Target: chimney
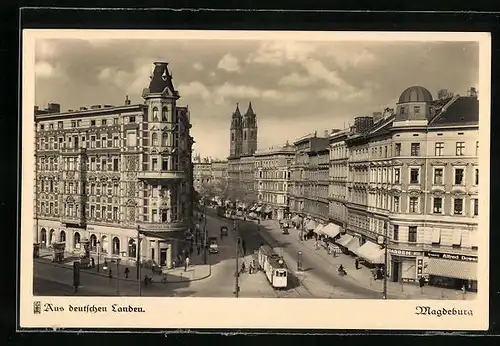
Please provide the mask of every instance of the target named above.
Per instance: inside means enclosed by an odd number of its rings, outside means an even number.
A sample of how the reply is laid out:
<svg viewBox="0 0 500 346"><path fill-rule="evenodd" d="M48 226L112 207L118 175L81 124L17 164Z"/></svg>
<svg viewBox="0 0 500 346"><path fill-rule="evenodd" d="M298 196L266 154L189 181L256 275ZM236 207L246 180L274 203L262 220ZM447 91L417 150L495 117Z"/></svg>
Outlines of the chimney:
<svg viewBox="0 0 500 346"><path fill-rule="evenodd" d="M469 93L470 96L473 97L477 97L477 91L475 87L471 87Z"/></svg>
<svg viewBox="0 0 500 346"><path fill-rule="evenodd" d="M131 102L128 95L126 95L125 104L126 106L127 104L127 106L131 104Z"/></svg>
<svg viewBox="0 0 500 346"><path fill-rule="evenodd" d="M87 107L80 107L79 109L80 111L84 111L87 110Z"/></svg>
<svg viewBox="0 0 500 346"><path fill-rule="evenodd" d="M89 108L92 109L100 109L101 107L101 105L93 105Z"/></svg>
<svg viewBox="0 0 500 346"><path fill-rule="evenodd" d="M318 137L317 136L317 131L315 130L314 134L314 138Z"/></svg>

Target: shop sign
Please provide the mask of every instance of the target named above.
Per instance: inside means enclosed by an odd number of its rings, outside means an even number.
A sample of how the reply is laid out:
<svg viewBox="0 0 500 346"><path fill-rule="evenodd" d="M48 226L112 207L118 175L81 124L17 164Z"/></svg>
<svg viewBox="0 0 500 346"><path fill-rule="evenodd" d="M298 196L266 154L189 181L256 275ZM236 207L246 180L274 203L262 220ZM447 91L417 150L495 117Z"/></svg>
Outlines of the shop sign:
<svg viewBox="0 0 500 346"><path fill-rule="evenodd" d="M475 256L462 255L456 254L442 253L430 252L426 252L425 255L430 258L434 258L452 260L470 262L477 262L477 257Z"/></svg>
<svg viewBox="0 0 500 346"><path fill-rule="evenodd" d="M417 281L413 278L401 278L401 282L406 283L414 283Z"/></svg>
<svg viewBox="0 0 500 346"><path fill-rule="evenodd" d="M415 251L406 250L394 249L389 248L388 250L391 254L399 256L407 256L414 257L421 256L422 254L421 252Z"/></svg>
<svg viewBox="0 0 500 346"><path fill-rule="evenodd" d="M423 259L421 258L420 257L417 261L417 276L420 278L422 276L423 266Z"/></svg>

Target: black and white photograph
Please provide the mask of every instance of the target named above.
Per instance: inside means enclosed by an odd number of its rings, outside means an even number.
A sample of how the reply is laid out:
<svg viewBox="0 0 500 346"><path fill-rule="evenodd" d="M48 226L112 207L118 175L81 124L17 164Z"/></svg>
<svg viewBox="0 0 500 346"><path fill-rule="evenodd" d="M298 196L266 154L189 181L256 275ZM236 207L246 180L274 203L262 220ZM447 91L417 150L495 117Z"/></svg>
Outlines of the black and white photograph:
<svg viewBox="0 0 500 346"><path fill-rule="evenodd" d="M419 317L414 308L419 305L422 314L447 314L440 309L454 309L460 320L439 321L438 328L482 325L481 309L487 309L489 257L489 188L490 46L488 34L442 33L438 34L353 32L133 31L119 33L102 30L28 30L24 32L23 77L22 267L21 299L26 299L27 313L37 326L47 319L78 324L78 312L108 304L106 313L126 311L129 323L147 323L154 308L170 310L170 314L203 315L193 311L200 302L217 310L217 318L204 317L203 327L234 322L223 314L237 308L257 326L260 318L245 310L252 308L295 328L312 325L293 312L350 315L350 306L376 310L392 309L395 316L366 315L353 321L318 322L318 328L329 323L370 326L388 318L398 326L429 325L436 323Z"/></svg>

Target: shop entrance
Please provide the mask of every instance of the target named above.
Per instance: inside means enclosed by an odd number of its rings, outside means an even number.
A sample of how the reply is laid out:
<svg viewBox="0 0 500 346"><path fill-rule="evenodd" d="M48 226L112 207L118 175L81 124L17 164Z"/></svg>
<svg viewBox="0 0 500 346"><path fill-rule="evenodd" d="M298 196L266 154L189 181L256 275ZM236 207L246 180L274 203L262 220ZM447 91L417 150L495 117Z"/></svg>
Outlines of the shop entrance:
<svg viewBox="0 0 500 346"><path fill-rule="evenodd" d="M399 261L393 261L392 268L392 274L391 272L393 282L398 282L400 278L401 264Z"/></svg>
<svg viewBox="0 0 500 346"><path fill-rule="evenodd" d="M166 266L167 256L167 249L160 249L160 265L164 266L165 264Z"/></svg>

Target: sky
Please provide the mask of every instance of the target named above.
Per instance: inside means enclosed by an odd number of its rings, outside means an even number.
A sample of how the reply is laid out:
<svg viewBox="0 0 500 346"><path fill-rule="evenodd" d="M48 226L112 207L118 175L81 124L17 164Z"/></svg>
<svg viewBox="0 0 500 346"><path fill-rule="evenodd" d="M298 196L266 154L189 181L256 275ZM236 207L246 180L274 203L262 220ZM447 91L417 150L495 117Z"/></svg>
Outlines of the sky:
<svg viewBox="0 0 500 346"><path fill-rule="evenodd" d="M439 88L464 95L470 87L478 87L479 71L479 44L475 42L425 42L327 41L219 40L200 39L180 40L150 40L37 39L35 51L35 103L43 109L49 102L60 103L62 111L97 104L123 105L126 95L135 103L143 103L142 88L147 88L154 61L167 61L172 72L174 85L180 94L179 105L188 105L191 113L192 135L196 142L194 150L203 157L223 159L229 155L230 122L237 103L243 113L251 102L257 116L258 128L258 150L281 145L315 131L322 135L327 130L349 126L357 116L368 116L387 107L393 108L404 89L413 85L425 86L435 97Z"/></svg>

